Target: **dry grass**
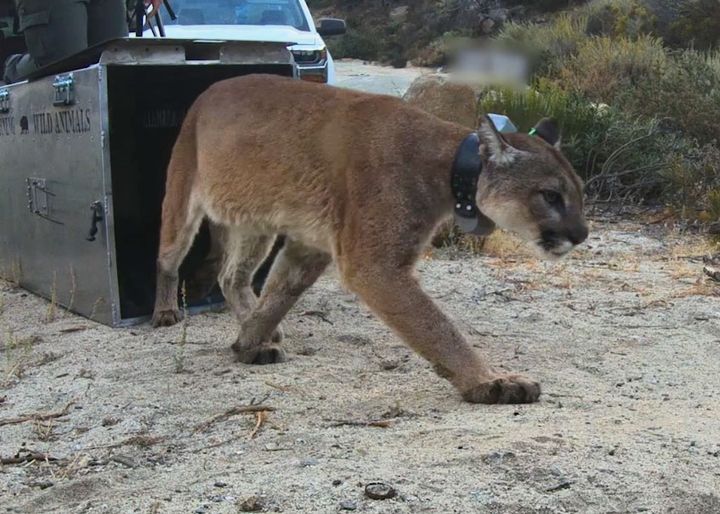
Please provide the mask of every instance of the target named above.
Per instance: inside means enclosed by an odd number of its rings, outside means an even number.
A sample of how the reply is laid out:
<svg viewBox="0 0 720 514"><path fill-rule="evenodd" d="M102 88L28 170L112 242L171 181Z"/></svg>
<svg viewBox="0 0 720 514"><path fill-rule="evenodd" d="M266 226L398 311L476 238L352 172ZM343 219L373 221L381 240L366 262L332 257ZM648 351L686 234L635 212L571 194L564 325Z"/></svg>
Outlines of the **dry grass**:
<svg viewBox="0 0 720 514"><path fill-rule="evenodd" d="M95 316L96 316L97 310L100 306L105 304L105 300L102 296L94 302L90 313L88 317L89 319L94 320Z"/></svg>
<svg viewBox="0 0 720 514"><path fill-rule="evenodd" d="M18 261L14 261L8 266L3 265L0 269L0 276L3 281L6 282L9 287L14 288L18 288L21 281L21 269L20 265Z"/></svg>
<svg viewBox="0 0 720 514"><path fill-rule="evenodd" d="M32 358L33 346L41 339L37 336L33 336L20 338L13 332L7 332L3 345L5 356L5 374L3 382L5 386L15 380L20 380L31 363Z"/></svg>
<svg viewBox="0 0 720 514"><path fill-rule="evenodd" d="M46 312L45 321L46 323L50 323L56 320L57 314L57 273L55 270L53 273L53 280L51 288L50 297L48 307Z"/></svg>
<svg viewBox="0 0 720 514"><path fill-rule="evenodd" d="M473 236L464 236L460 243L470 252L477 255L484 255L504 259L512 257L526 259L534 259L535 255L532 251L525 243L515 236L505 231L497 230L489 236L481 239Z"/></svg>
<svg viewBox="0 0 720 514"><path fill-rule="evenodd" d="M670 274L671 278L675 279L690 278L697 277L702 270L697 265L693 265L685 261L672 261L672 269L670 270Z"/></svg>
<svg viewBox="0 0 720 514"><path fill-rule="evenodd" d="M181 336L180 340L176 346L176 350L173 357L175 373L181 373L185 371L186 350L187 342L188 315L187 308L186 285L184 281L181 288L181 302L183 318L181 324Z"/></svg>
<svg viewBox="0 0 720 514"><path fill-rule="evenodd" d="M55 420L50 419L46 421L39 420L35 420L33 426L33 432L37 440L44 442L52 441L55 437L54 429L57 425Z"/></svg>
<svg viewBox="0 0 720 514"><path fill-rule="evenodd" d="M74 267L71 264L69 269L70 273L71 287L69 295L69 299L67 305L67 311L73 311L77 287L76 275Z"/></svg>
<svg viewBox="0 0 720 514"><path fill-rule="evenodd" d="M695 283L688 287L678 291L670 296L671 299L675 299L686 298L692 296L711 296L720 297L720 284L709 279L700 277Z"/></svg>

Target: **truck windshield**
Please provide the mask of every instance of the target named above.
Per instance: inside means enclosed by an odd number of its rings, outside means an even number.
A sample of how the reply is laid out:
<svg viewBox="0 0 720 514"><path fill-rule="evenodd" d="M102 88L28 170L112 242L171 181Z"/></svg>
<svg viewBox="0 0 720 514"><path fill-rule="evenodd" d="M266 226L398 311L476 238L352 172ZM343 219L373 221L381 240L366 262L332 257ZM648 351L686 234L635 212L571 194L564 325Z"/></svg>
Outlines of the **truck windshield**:
<svg viewBox="0 0 720 514"><path fill-rule="evenodd" d="M177 14L177 21L172 21L163 13L163 20L166 24L189 25L278 25L291 26L301 30L309 30L308 22L298 0L171 0L171 5Z"/></svg>

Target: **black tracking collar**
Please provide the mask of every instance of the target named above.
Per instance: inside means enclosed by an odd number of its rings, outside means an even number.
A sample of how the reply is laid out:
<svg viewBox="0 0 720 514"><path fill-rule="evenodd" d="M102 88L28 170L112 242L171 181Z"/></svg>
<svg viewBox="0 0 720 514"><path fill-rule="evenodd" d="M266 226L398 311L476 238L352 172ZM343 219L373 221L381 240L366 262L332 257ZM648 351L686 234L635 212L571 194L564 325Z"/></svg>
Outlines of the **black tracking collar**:
<svg viewBox="0 0 720 514"><path fill-rule="evenodd" d="M479 211L476 202L477 184L479 176L482 170L482 163L479 151L480 140L478 134L473 132L466 137L460 145L454 159L451 178L452 193L455 200L454 213L461 218L473 219L478 217Z"/></svg>

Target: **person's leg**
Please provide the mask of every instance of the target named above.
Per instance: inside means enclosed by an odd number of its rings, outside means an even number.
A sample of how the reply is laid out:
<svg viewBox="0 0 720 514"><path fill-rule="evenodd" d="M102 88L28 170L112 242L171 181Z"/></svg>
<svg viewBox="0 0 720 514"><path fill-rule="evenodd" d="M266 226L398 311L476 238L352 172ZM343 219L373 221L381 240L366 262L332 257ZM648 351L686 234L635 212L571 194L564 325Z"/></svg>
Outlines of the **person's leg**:
<svg viewBox="0 0 720 514"><path fill-rule="evenodd" d="M7 82L16 82L39 68L78 52L87 47L87 0L17 0L17 6L20 23L20 29L24 34L28 53L21 56L11 56L6 63L4 75Z"/></svg>
<svg viewBox="0 0 720 514"><path fill-rule="evenodd" d="M128 29L126 13L126 4L124 0L91 0L88 9L88 26L87 31L88 45L92 46L109 40L126 37L128 36Z"/></svg>

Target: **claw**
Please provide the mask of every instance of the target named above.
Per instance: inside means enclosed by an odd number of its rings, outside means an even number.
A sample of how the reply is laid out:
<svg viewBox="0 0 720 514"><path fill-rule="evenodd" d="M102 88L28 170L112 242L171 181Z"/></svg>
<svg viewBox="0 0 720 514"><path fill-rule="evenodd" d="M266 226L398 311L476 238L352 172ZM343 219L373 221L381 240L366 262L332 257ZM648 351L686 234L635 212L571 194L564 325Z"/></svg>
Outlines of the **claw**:
<svg viewBox="0 0 720 514"><path fill-rule="evenodd" d="M484 382L466 391L462 394L464 400L472 403L495 404L509 404L532 403L537 402L541 393L541 388L539 383L518 375L507 375L498 377L490 381Z"/></svg>
<svg viewBox="0 0 720 514"><path fill-rule="evenodd" d="M182 313L178 310L167 310L157 311L153 313L152 324L154 328L162 327L166 327L174 325L183 319Z"/></svg>

